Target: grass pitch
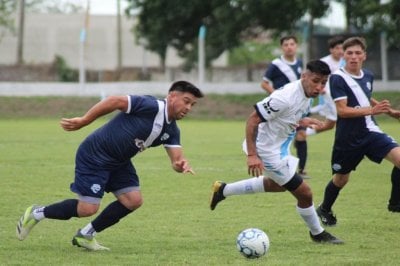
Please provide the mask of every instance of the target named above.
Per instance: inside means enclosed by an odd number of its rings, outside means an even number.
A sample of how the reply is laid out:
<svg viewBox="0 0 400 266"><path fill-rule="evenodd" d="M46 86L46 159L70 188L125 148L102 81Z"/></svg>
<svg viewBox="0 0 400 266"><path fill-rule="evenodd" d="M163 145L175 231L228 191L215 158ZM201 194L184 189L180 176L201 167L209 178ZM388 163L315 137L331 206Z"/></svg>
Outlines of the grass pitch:
<svg viewBox="0 0 400 266"><path fill-rule="evenodd" d="M325 265L398 265L400 245L400 214L388 213L387 206L390 190L390 174L392 167L386 160L380 166L364 160L353 175L334 207L338 220L338 226L326 230L343 239L346 243L340 246L314 244L309 238L307 229L295 210L295 199L288 193L265 193L230 197L219 204L215 211L210 211L208 205L211 187L214 180L234 181L248 177L245 158L241 150L241 145L244 135L244 121L197 121L188 119L180 122L182 141L186 154L196 172L194 176L175 173L170 166L168 157L162 147L147 150L133 159L141 181L144 203L141 208L97 236L100 243L112 249L108 252L88 252L71 245L71 240L77 229L87 224L91 218L73 219L68 221L44 220L35 227L27 239L21 242L15 236L15 224L29 204L47 204L76 196L68 190L73 179L75 150L86 135L106 121L101 120L77 132L63 132L56 119L4 120L0 122L0 172L1 182L0 249L0 265ZM315 204L320 204L326 184L331 177L330 168L330 156L334 131L309 137L309 159L306 167L313 179L307 180L313 189ZM248 260L240 255L235 246L235 240L238 232L249 227L258 227L267 233L271 242L269 253L258 260ZM398 123L384 120L380 127L399 141ZM103 199L102 208L115 199L108 193Z"/></svg>

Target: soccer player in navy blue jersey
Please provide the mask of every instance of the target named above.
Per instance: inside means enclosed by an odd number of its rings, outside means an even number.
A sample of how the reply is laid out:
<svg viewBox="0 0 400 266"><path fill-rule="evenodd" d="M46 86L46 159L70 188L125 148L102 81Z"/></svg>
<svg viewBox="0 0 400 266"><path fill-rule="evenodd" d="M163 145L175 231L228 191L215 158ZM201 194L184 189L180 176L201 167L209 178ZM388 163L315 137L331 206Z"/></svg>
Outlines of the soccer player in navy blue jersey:
<svg viewBox="0 0 400 266"><path fill-rule="evenodd" d="M297 44L298 42L296 36L289 35L281 38L280 43L283 54L278 58L274 59L268 67L264 75L261 87L270 94L276 89L280 89L285 85L296 80L300 79L302 71L303 63L301 59L297 58ZM298 173L303 178L310 178L306 173L305 169L307 158L307 144L306 137L307 139L306 128L300 127L297 130L294 145L296 149L299 162Z"/></svg>
<svg viewBox="0 0 400 266"><path fill-rule="evenodd" d="M163 145L171 161L172 167L177 172L195 174L184 155L180 142L180 132L176 122L186 116L197 102L198 98L202 98L203 94L197 87L185 81L178 81L172 84L166 99L160 100L152 96L139 96L135 95L123 96L110 96L95 105L82 117L64 118L60 121L62 128L67 131L74 131L88 125L98 118L114 111L120 111L115 117L92 133L81 143L76 154L75 179L70 188L72 192L77 193L78 199L69 199L46 206L31 205L18 222L16 232L19 240L24 240L35 225L44 218L63 220L67 220L73 217L86 217L94 215L99 209L101 200L105 192L112 192L117 199L110 204L93 220L77 232L72 241L74 245L91 250L108 250L93 238L98 233L115 224L122 218L140 207L143 201L140 189L139 178L130 159L147 148Z"/></svg>
<svg viewBox="0 0 400 266"><path fill-rule="evenodd" d="M360 37L351 37L343 43L345 66L341 68L331 75L330 80L331 95L335 102L338 116L331 162L333 177L326 187L323 202L316 210L323 224L333 226L338 222L332 211L332 207L340 192L349 180L351 171L354 171L365 156L373 162L378 163L385 159L393 163L394 167L391 175L392 185L392 191L388 207L389 211L400 212L400 148L396 141L381 130L374 119L374 115L386 114L396 119L400 119L400 111L392 109L388 100L378 101L372 97L373 83L373 73L361 67L366 59L366 47L365 40Z"/></svg>

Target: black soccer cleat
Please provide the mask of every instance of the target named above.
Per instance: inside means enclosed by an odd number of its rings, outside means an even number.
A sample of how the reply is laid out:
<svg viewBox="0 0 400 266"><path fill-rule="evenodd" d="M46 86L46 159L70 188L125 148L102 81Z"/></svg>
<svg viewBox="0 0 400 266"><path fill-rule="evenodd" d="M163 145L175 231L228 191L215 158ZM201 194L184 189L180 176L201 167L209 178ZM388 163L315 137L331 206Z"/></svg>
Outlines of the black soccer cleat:
<svg viewBox="0 0 400 266"><path fill-rule="evenodd" d="M213 210L214 210L218 203L226 198L225 197L223 194L224 187L226 186L226 183L225 183L221 181L215 181L212 187L212 193L210 203L210 209Z"/></svg>
<svg viewBox="0 0 400 266"><path fill-rule="evenodd" d="M390 204L389 202L388 206L388 210L391 212L400 212L400 203L394 204Z"/></svg>
<svg viewBox="0 0 400 266"><path fill-rule="evenodd" d="M327 226L334 226L337 224L337 220L335 215L334 215L332 211L327 211L322 208L319 206L316 210L317 214L321 220L322 224L326 225Z"/></svg>
<svg viewBox="0 0 400 266"><path fill-rule="evenodd" d="M310 231L310 236L311 238L314 242L324 244L324 243L331 244L344 244L344 241L341 240L332 235L326 231L324 230L323 232L317 235L312 235Z"/></svg>

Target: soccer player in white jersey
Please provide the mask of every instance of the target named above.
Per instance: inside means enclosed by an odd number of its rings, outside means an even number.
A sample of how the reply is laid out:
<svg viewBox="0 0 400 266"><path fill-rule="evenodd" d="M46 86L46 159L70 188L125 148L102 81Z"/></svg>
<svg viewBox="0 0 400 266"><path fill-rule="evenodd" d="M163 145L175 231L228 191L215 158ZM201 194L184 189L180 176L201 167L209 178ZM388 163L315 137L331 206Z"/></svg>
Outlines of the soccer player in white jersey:
<svg viewBox="0 0 400 266"><path fill-rule="evenodd" d="M373 83L373 73L361 67L366 59L366 48L365 39L358 37L351 37L343 43L345 66L331 75L330 84L332 97L335 102L338 115L336 126L335 139L332 153L331 164L333 179L326 185L323 202L316 210L323 224L330 226L336 225L337 219L333 213L332 207L340 193L349 180L351 171L354 171L365 156L376 164L387 158L394 166L391 176L392 184L392 191L388 207L389 211L400 212L400 148L396 141L381 130L374 119L374 115L386 114L396 119L400 119L400 111L392 109L388 100L378 101L372 97Z"/></svg>
<svg viewBox="0 0 400 266"><path fill-rule="evenodd" d="M311 188L296 172L298 159L290 155L290 145L296 133L296 129L299 125L305 127L315 124L321 124L319 120L307 116L311 102L311 98L317 97L326 84L330 71L327 64L319 60L308 62L306 69L299 80L291 82L256 104L255 109L248 118L246 126L246 137L244 149L247 154L248 173L254 177L229 184L217 180L213 185L213 190L209 207L214 210L218 203L228 196L262 192L282 192L288 190L297 200L297 211L308 227L312 240L319 243L340 244L344 242L324 230L319 221L313 202Z"/></svg>
<svg viewBox="0 0 400 266"><path fill-rule="evenodd" d="M301 59L297 58L297 52L298 42L296 36L292 35L281 37L280 42L282 53L280 57L273 60L266 70L261 83L261 87L270 94L274 91L280 89L288 83L298 80L302 72L303 63ZM295 138L294 146L296 149L297 155L299 159L298 174L304 178L310 178L305 169L307 158L307 139L306 128L298 126Z"/></svg>
<svg viewBox="0 0 400 266"><path fill-rule="evenodd" d="M318 98L318 105L311 108L310 112L313 114L318 114L325 118L323 125L319 127L315 126L306 130L307 135L312 135L328 130L333 129L336 123L337 117L336 107L333 101L330 93L329 82L325 88ZM321 60L328 64L332 73L339 69L340 67L344 65L343 54L343 43L344 39L340 36L336 36L329 39L328 42L329 50L330 54L321 58Z"/></svg>
<svg viewBox="0 0 400 266"><path fill-rule="evenodd" d="M99 244L94 237L98 233L115 224L124 217L140 207L143 201L140 189L139 178L130 159L148 148L163 145L170 159L172 167L175 171L182 173L194 173L183 153L180 143L180 132L176 122L186 116L191 110L197 99L203 97L202 92L193 85L185 81L178 81L172 84L166 99L159 100L152 96L140 96L136 95L120 96L110 96L93 106L84 116L61 120L61 127L67 131L74 131L88 125L98 118L114 111L120 111L115 117L92 133L81 143L76 154L75 173L75 179L70 187L71 191L77 194L77 199L68 199L45 206L33 205L27 208L17 225L16 233L19 240L24 240L35 225L45 218L50 219L67 220L73 217L86 217L94 215L99 209L101 200L105 192L112 192L117 199L107 206L94 220L78 231L72 240L73 245L90 250L107 250L109 249Z"/></svg>

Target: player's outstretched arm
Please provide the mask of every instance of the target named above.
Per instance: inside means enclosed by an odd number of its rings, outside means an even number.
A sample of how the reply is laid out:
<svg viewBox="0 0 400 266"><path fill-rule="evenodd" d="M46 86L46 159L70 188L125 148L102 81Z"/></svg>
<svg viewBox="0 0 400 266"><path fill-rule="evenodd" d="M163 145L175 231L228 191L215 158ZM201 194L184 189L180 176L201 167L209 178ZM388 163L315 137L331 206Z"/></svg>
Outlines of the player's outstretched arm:
<svg viewBox="0 0 400 266"><path fill-rule="evenodd" d="M116 110L126 111L128 107L128 100L127 96L110 96L105 99L99 102L92 107L88 111L85 115L81 117L69 118L61 118L60 124L63 129L67 131L72 131L77 130L91 123L99 117L103 116Z"/></svg>
<svg viewBox="0 0 400 266"><path fill-rule="evenodd" d="M166 150L169 157L171 161L172 168L177 172L182 173L188 173L195 174L195 173L189 164L188 160L184 158L182 148L180 147L167 147Z"/></svg>

